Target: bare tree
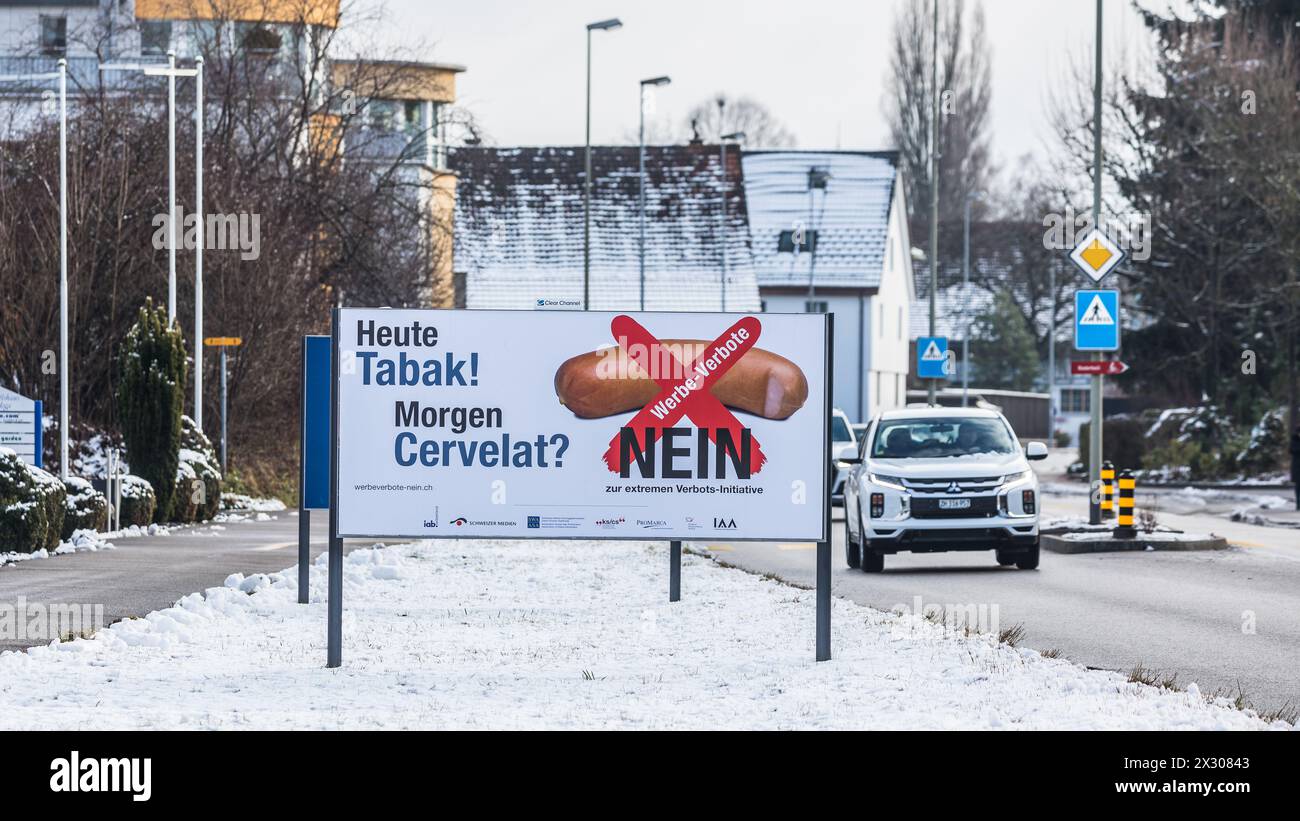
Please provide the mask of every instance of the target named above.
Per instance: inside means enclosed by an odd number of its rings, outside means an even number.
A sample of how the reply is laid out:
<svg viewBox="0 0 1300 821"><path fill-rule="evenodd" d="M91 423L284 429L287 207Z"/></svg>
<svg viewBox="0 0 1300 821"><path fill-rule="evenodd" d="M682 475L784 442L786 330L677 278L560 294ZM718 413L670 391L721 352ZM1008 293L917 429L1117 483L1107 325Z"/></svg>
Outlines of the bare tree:
<svg viewBox="0 0 1300 821"><path fill-rule="evenodd" d="M987 189L993 172L990 149L989 118L992 91L990 61L982 5L977 4L968 16L965 0L953 0L941 4L938 37L938 80L940 99L939 148L940 224L955 223L961 219L967 194ZM913 238L927 235L931 184L928 166L934 80L931 59L933 31L931 0L901 0L892 35L889 80L882 108L890 124L891 136L906 171ZM978 203L972 209L978 217L985 208Z"/></svg>
<svg viewBox="0 0 1300 821"><path fill-rule="evenodd" d="M733 98L720 92L691 108L685 119L683 135L688 139L698 138L706 142L716 143L722 135L737 132L744 132L746 136L746 146L754 148L792 148L796 142L793 135L778 118L763 104L749 97Z"/></svg>

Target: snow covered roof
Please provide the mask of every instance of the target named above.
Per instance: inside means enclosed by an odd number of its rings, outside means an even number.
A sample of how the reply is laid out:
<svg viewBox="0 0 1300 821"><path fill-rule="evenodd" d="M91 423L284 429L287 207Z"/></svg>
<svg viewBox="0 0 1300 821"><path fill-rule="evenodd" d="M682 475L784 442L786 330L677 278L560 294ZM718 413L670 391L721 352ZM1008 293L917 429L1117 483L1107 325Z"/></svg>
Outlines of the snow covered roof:
<svg viewBox="0 0 1300 821"><path fill-rule="evenodd" d="M531 308L541 299L581 301L583 284L583 147L450 148L449 167L458 174L454 269L465 274L466 305L470 308ZM739 150L728 151L725 177L718 145L646 147L646 309L651 310L716 310L720 308L725 234L726 309L757 311L760 306L750 246ZM638 148L601 146L592 148L591 308L613 310L639 307L639 267Z"/></svg>
<svg viewBox="0 0 1300 821"><path fill-rule="evenodd" d="M760 286L807 286L815 255L814 284L828 286L879 287L886 250L890 208L898 173L896 152L770 150L744 152L743 161L752 245ZM780 234L801 227L818 231L814 254L779 250ZM810 169L822 169L829 173L824 189L809 190Z"/></svg>

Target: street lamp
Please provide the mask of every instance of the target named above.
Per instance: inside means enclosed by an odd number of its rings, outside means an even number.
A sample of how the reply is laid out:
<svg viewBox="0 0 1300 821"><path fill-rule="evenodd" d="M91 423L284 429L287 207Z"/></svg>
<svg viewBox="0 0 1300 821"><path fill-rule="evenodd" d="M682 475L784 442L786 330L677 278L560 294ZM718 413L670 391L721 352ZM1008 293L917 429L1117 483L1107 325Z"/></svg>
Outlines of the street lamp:
<svg viewBox="0 0 1300 821"><path fill-rule="evenodd" d="M66 480L69 476L69 394L67 240L67 60L60 58L55 72L6 75L0 76L0 82L13 82L57 80L59 97L59 166L60 170L59 191L60 213L60 276L59 293L60 327L59 333L60 355L59 371L60 377L60 453L59 466L61 479ZM37 425L43 424L40 419L35 419Z"/></svg>
<svg viewBox="0 0 1300 821"><path fill-rule="evenodd" d="M169 51L167 64L133 63L107 63L99 65L99 72L120 71L140 71L146 76L165 76L168 80L168 196L169 253L168 323L175 321L177 296L176 257L178 242L178 228L176 216L176 181L175 176L176 150L175 82L177 77L194 77L196 81L196 221L197 229L195 266L194 420L197 427L202 431L202 249L206 236L203 221L203 195L202 182L203 160L203 57L197 56L193 69L177 68L175 51Z"/></svg>
<svg viewBox="0 0 1300 821"><path fill-rule="evenodd" d="M646 211L645 192L645 109L646 89L668 85L671 81L667 75L640 80L639 117L639 260L640 288L639 310L645 311L645 287L646 283L645 268L645 215Z"/></svg>
<svg viewBox="0 0 1300 821"><path fill-rule="evenodd" d="M970 256L970 234L971 206L975 202L983 199L984 195L982 191L973 191L968 193L965 199L964 210L963 288L962 295L966 316L966 320L962 343L962 407L967 407L968 403L969 359L969 337L972 324L970 315L971 305L968 292L969 288Z"/></svg>
<svg viewBox="0 0 1300 821"><path fill-rule="evenodd" d="M721 135L720 139L722 174L723 189L722 198L722 264L721 287L721 311L726 312L726 288L728 268L728 251L727 246L729 230L727 207L728 170L726 156L726 148L729 140L743 142L746 136L744 131L738 131ZM723 106L723 101L719 99L719 107Z"/></svg>
<svg viewBox="0 0 1300 821"><path fill-rule="evenodd" d="M591 32L596 31L606 31L618 29L623 25L617 17L587 24L586 63L586 126L584 192L584 235L583 310L589 310L590 268L590 240L591 218L590 205L592 169L591 162Z"/></svg>

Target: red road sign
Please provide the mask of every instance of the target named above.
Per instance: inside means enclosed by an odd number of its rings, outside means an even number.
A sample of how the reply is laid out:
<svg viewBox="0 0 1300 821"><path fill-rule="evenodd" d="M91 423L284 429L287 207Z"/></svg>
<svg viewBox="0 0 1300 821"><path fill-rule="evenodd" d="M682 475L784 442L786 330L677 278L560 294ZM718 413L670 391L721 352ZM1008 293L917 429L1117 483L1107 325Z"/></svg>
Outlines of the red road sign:
<svg viewBox="0 0 1300 821"><path fill-rule="evenodd" d="M1083 360L1071 360L1071 375L1107 375L1112 376L1125 373L1129 368L1126 363L1118 360L1105 360L1101 361Z"/></svg>

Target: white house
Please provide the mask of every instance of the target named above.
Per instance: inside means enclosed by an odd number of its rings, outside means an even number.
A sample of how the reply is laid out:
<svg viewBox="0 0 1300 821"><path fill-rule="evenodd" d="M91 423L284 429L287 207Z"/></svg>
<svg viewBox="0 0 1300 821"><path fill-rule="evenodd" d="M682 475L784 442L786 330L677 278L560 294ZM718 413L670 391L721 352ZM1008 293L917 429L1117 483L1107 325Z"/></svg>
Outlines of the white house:
<svg viewBox="0 0 1300 821"><path fill-rule="evenodd" d="M909 312L915 297L905 196L896 152L764 150L743 152L743 166L752 253L763 310L770 312L830 312L834 314L834 403L854 420L867 421L875 412L906 404L906 379L909 369Z"/></svg>

